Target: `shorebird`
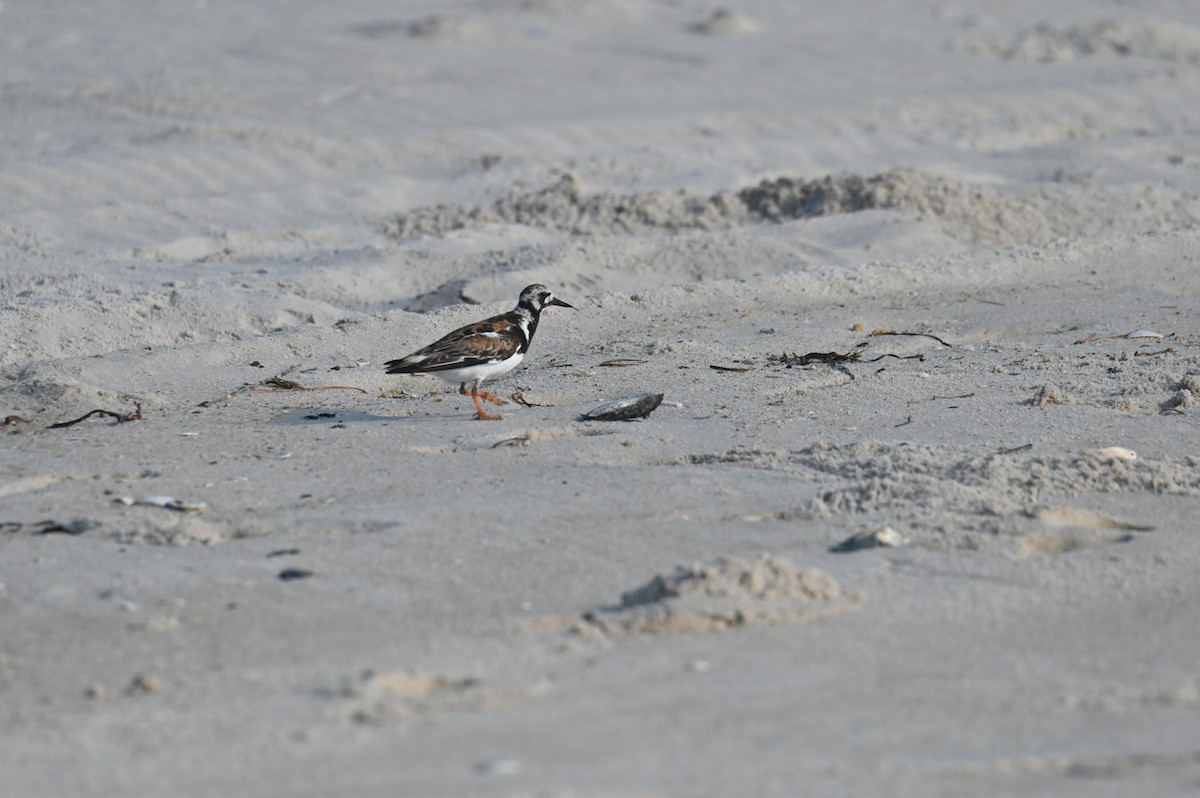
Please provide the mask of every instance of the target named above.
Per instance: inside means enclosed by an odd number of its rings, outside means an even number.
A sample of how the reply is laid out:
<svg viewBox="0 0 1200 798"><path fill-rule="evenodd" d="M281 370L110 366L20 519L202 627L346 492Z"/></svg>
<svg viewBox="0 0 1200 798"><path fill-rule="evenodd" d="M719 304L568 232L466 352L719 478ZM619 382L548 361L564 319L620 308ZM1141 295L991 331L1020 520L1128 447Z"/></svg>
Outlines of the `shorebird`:
<svg viewBox="0 0 1200 798"><path fill-rule="evenodd" d="M541 312L549 306L574 307L552 295L545 285L533 284L522 290L514 310L454 330L437 341L406 356L386 362L387 374L433 374L452 384L459 383L459 393L473 398L477 409L476 420L500 420L500 416L486 413L480 399L502 406L508 402L490 393L480 390L481 384L505 374L519 365L528 350L537 327Z"/></svg>

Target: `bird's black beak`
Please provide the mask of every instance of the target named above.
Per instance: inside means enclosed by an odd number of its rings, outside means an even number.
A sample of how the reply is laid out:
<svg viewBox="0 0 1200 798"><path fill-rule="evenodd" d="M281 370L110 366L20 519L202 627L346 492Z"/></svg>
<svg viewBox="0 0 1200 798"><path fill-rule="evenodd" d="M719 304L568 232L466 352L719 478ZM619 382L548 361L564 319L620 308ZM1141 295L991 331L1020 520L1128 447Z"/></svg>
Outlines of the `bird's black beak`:
<svg viewBox="0 0 1200 798"><path fill-rule="evenodd" d="M574 309L574 307L558 298L554 298L547 304L554 305Z"/></svg>

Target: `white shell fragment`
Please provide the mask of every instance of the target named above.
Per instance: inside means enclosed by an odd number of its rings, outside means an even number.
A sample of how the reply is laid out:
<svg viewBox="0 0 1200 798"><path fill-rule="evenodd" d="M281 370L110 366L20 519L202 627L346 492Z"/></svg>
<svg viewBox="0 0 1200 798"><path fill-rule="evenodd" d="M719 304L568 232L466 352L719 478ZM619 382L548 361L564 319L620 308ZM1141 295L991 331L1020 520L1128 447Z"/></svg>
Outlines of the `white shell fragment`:
<svg viewBox="0 0 1200 798"><path fill-rule="evenodd" d="M886 526L878 530L856 534L846 539L840 543L830 548L830 552L845 553L864 549L880 547L900 547L908 544L908 540L890 526Z"/></svg>
<svg viewBox="0 0 1200 798"><path fill-rule="evenodd" d="M584 420L623 421L645 418L662 403L664 394L656 394L646 393L638 395L627 397L603 404L585 413L580 417Z"/></svg>
<svg viewBox="0 0 1200 798"><path fill-rule="evenodd" d="M1164 336L1163 335L1153 331L1145 329L1139 329L1131 332L1126 335L1126 338L1131 339L1147 339L1162 340Z"/></svg>
<svg viewBox="0 0 1200 798"><path fill-rule="evenodd" d="M1113 446L1105 448L1089 450L1084 454L1091 454L1102 458L1133 461L1139 458L1135 451L1124 447Z"/></svg>
<svg viewBox="0 0 1200 798"><path fill-rule="evenodd" d="M128 506L133 505L154 506L181 512L196 513L204 512L207 508L207 504L202 502L190 502L178 499L174 497L161 495L136 498L130 497L120 497L114 500L114 503Z"/></svg>

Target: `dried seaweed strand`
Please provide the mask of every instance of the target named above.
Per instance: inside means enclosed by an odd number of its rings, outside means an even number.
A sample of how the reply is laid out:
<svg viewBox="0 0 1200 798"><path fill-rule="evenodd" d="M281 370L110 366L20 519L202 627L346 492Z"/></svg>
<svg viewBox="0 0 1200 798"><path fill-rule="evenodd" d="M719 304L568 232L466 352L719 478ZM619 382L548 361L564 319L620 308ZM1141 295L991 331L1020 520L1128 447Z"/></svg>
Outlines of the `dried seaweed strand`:
<svg viewBox="0 0 1200 798"><path fill-rule="evenodd" d="M779 361L789 368L798 365L802 366L817 363L835 364L861 361L861 352L856 350L844 354L835 352L812 352L801 355L789 354L785 353L779 356Z"/></svg>
<svg viewBox="0 0 1200 798"><path fill-rule="evenodd" d="M509 397L516 403L526 407L546 407L550 405L530 401L524 394L524 390L517 390Z"/></svg>
<svg viewBox="0 0 1200 798"><path fill-rule="evenodd" d="M103 409L96 409L78 418L49 425L46 429L56 429L70 427L96 415L112 417L119 423L141 420L141 407L140 403L135 406L135 410L130 413L119 413Z"/></svg>
<svg viewBox="0 0 1200 798"><path fill-rule="evenodd" d="M904 356L891 353L887 353L864 361L869 363L876 362L885 358L889 357L897 359L915 359L922 362L925 360L924 354L916 354Z"/></svg>

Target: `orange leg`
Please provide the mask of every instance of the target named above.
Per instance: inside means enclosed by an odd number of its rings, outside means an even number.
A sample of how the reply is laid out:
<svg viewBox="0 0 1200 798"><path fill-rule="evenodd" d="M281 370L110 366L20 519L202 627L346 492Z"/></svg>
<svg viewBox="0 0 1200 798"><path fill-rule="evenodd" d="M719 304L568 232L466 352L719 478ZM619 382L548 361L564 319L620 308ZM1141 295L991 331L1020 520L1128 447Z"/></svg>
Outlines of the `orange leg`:
<svg viewBox="0 0 1200 798"><path fill-rule="evenodd" d="M502 416L488 414L483 408L480 402L480 397L497 404L506 404L506 402L491 394L486 392L480 392L476 389L468 390L465 383L460 385L460 394L472 397L474 399L477 409L477 414L475 418L478 420L502 420Z"/></svg>
<svg viewBox="0 0 1200 798"><path fill-rule="evenodd" d="M476 395L481 398L496 405L506 405L507 401L489 392L481 391L476 390Z"/></svg>

